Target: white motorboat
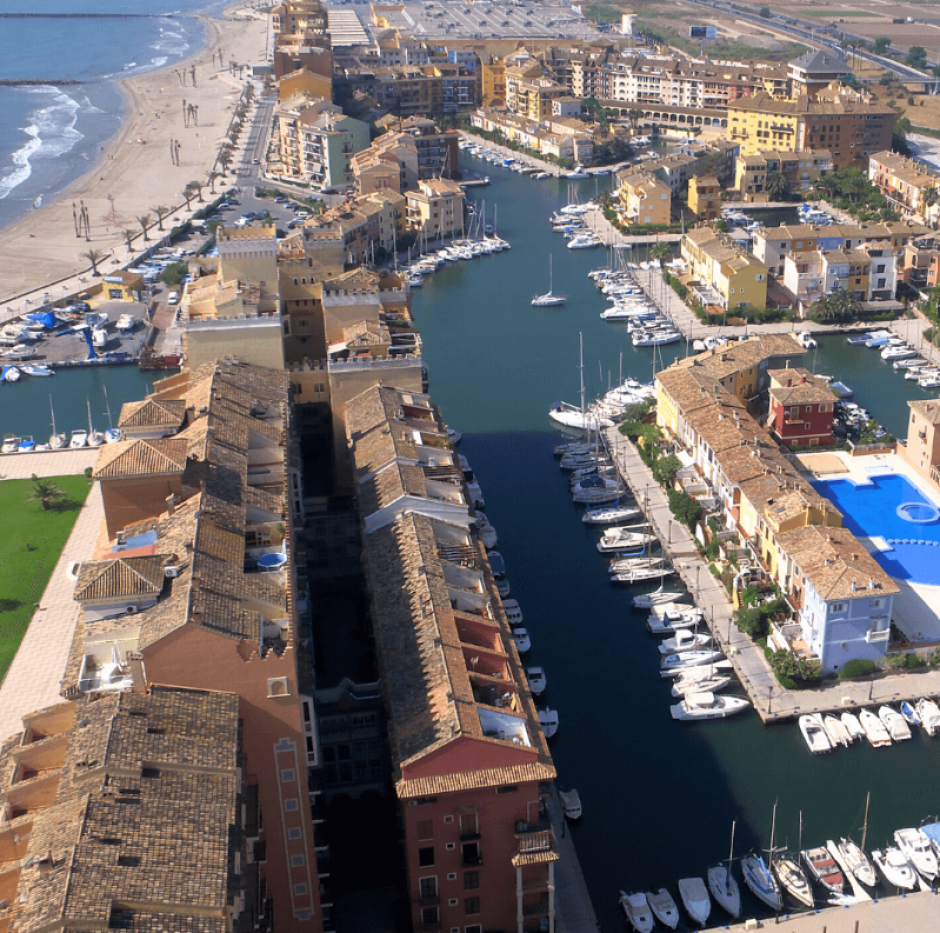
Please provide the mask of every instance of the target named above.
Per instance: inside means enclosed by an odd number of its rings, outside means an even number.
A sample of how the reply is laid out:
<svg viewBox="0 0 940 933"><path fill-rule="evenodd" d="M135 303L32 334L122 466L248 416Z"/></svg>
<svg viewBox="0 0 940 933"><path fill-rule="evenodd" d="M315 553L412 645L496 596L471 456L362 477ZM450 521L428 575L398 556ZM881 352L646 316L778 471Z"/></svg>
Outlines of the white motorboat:
<svg viewBox="0 0 940 933"><path fill-rule="evenodd" d="M805 873L795 861L789 858L782 858L771 861L772 869L781 888L801 905L811 909L814 905L814 900L812 888Z"/></svg>
<svg viewBox="0 0 940 933"><path fill-rule="evenodd" d="M524 668L530 691L535 696L541 695L547 687L547 680L543 668L538 666Z"/></svg>
<svg viewBox="0 0 940 933"><path fill-rule="evenodd" d="M841 714L840 719L853 742L865 738L865 731L862 727L857 716L853 713L846 711Z"/></svg>
<svg viewBox="0 0 940 933"><path fill-rule="evenodd" d="M891 707L886 705L879 707L878 716L893 741L897 742L907 740L912 738L912 733L908 724L901 715L901 714Z"/></svg>
<svg viewBox="0 0 940 933"><path fill-rule="evenodd" d="M814 349L818 346L817 342L808 331L802 331L797 334L797 339L802 346L807 349Z"/></svg>
<svg viewBox="0 0 940 933"><path fill-rule="evenodd" d="M55 375L55 371L43 364L28 364L28 363L21 366L22 372L30 376L37 377L47 377Z"/></svg>
<svg viewBox="0 0 940 933"><path fill-rule="evenodd" d="M581 249L594 248L602 245L602 241L595 233L587 233L583 234L579 234L571 239L566 245L568 249Z"/></svg>
<svg viewBox="0 0 940 933"><path fill-rule="evenodd" d="M647 893L646 898L653 913L657 920L669 929L676 929L679 922L679 916L678 909L672 896L664 887L653 893Z"/></svg>
<svg viewBox="0 0 940 933"><path fill-rule="evenodd" d="M841 894L844 886L844 877L837 863L825 845L801 851L800 855L811 877L824 888L828 891L835 894Z"/></svg>
<svg viewBox="0 0 940 933"><path fill-rule="evenodd" d="M679 879L678 886L681 900L685 909L697 926L704 927L711 912L711 901L704 880L698 877Z"/></svg>
<svg viewBox="0 0 940 933"><path fill-rule="evenodd" d="M840 745L847 748L852 743L852 739L841 720L830 714L823 717L823 723L827 736L833 749Z"/></svg>
<svg viewBox="0 0 940 933"><path fill-rule="evenodd" d="M679 630L693 627L703 619L703 614L701 610L695 607L672 603L668 603L651 609L646 625L647 629L654 635L667 635L674 634Z"/></svg>
<svg viewBox="0 0 940 933"><path fill-rule="evenodd" d="M778 912L782 907L782 899L779 886L764 862L762 857L751 852L741 860L742 871L745 882L754 895L773 910Z"/></svg>
<svg viewBox="0 0 940 933"><path fill-rule="evenodd" d="M612 419L593 410L582 410L568 403L562 401L554 404L549 411L549 416L553 421L566 427L582 430L596 431L603 428L611 427L615 424Z"/></svg>
<svg viewBox="0 0 940 933"><path fill-rule="evenodd" d="M566 818L571 821L576 821L580 819L583 811L580 797L577 790L573 788L571 791L559 791L559 797L563 806Z"/></svg>
<svg viewBox="0 0 940 933"><path fill-rule="evenodd" d="M605 504L615 502L625 494L626 490L621 482L605 478L596 474L583 479L572 491L572 498L575 503L586 504Z"/></svg>
<svg viewBox="0 0 940 933"><path fill-rule="evenodd" d="M512 628L512 636L518 652L521 655L527 653L531 648L531 642L526 628L522 627Z"/></svg>
<svg viewBox="0 0 940 933"><path fill-rule="evenodd" d="M863 709L859 715L859 721L867 739L873 747L883 747L890 746L892 742L890 734L879 717L874 714L870 709Z"/></svg>
<svg viewBox="0 0 940 933"><path fill-rule="evenodd" d="M517 626L522 624L523 620L523 614L517 600L513 599L502 600L502 605L508 620L512 626Z"/></svg>
<svg viewBox="0 0 940 933"><path fill-rule="evenodd" d="M550 254L549 261L549 291L541 295L537 295L532 298L531 305L539 307L547 307L563 305L567 301L567 296L553 293L552 259Z"/></svg>
<svg viewBox="0 0 940 933"><path fill-rule="evenodd" d="M116 323L116 328L119 332L128 333L134 330L137 322L135 318L132 314L125 313L125 314L120 315Z"/></svg>
<svg viewBox="0 0 940 933"><path fill-rule="evenodd" d="M84 429L76 429L71 434L69 445L69 447L74 449L88 447L88 432Z"/></svg>
<svg viewBox="0 0 940 933"><path fill-rule="evenodd" d="M888 882L903 890L910 891L914 890L917 884L917 873L904 854L897 848L889 846L882 850L873 850L872 855L872 861Z"/></svg>
<svg viewBox="0 0 940 933"><path fill-rule="evenodd" d="M21 437L12 435L5 435L3 440L2 447L0 447L0 452L5 454L18 452L22 439Z"/></svg>
<svg viewBox="0 0 940 933"><path fill-rule="evenodd" d="M689 669L723 660L722 651L715 649L697 649L663 657L661 661L661 668L660 673L662 677L672 677L677 676Z"/></svg>
<svg viewBox="0 0 940 933"><path fill-rule="evenodd" d="M915 708L911 703L904 699L899 706L899 710L901 715L910 726L916 726L920 725L920 720Z"/></svg>
<svg viewBox="0 0 940 933"><path fill-rule="evenodd" d="M540 725L546 739L552 738L557 733L559 726L559 721L558 712L546 706L537 709Z"/></svg>
<svg viewBox="0 0 940 933"><path fill-rule="evenodd" d="M664 639L658 647L660 654L665 655L685 652L698 649L702 649L712 646L712 635L706 632L695 633L686 629L679 629L673 637Z"/></svg>
<svg viewBox="0 0 940 933"><path fill-rule="evenodd" d="M20 444L17 449L19 453L30 453L35 452L37 446L34 438L30 435L26 435L21 438Z"/></svg>
<svg viewBox="0 0 940 933"><path fill-rule="evenodd" d="M674 568L664 560L662 563L643 566L638 566L626 571L612 573L610 579L612 583L626 584L630 585L662 578L675 572Z"/></svg>
<svg viewBox="0 0 940 933"><path fill-rule="evenodd" d="M925 880L931 882L938 876L938 861L928 836L921 830L917 828L906 828L894 831L894 839L902 853Z"/></svg>
<svg viewBox="0 0 940 933"><path fill-rule="evenodd" d="M935 701L929 698L922 698L916 705L916 709L922 726L929 736L935 737L940 729L940 710Z"/></svg>
<svg viewBox="0 0 940 933"><path fill-rule="evenodd" d="M635 332L632 337L632 342L635 347L662 346L678 342L682 340L682 334L677 330L666 330L668 331L648 332Z"/></svg>
<svg viewBox="0 0 940 933"><path fill-rule="evenodd" d="M670 706L670 712L673 719L684 721L694 721L726 718L741 712L750 707L750 700L739 697L717 695L711 692L687 694L680 703Z"/></svg>
<svg viewBox="0 0 940 933"><path fill-rule="evenodd" d="M741 915L741 899L739 886L727 866L723 864L708 868L706 875L709 890L712 896L722 909L736 919Z"/></svg>
<svg viewBox="0 0 940 933"><path fill-rule="evenodd" d="M9 365L11 366L4 366L0 375L3 381L10 382L16 382L20 380L22 375L19 369L15 366Z"/></svg>
<svg viewBox="0 0 940 933"><path fill-rule="evenodd" d="M646 895L642 893L627 894L621 890L620 895L620 904L623 909L629 923L637 933L652 933L655 921L649 906Z"/></svg>
<svg viewBox="0 0 940 933"><path fill-rule="evenodd" d="M634 527L619 526L607 529L597 543L596 547L599 552L614 552L632 548L647 547L657 540L655 536L648 533L636 531Z"/></svg>
<svg viewBox="0 0 940 933"><path fill-rule="evenodd" d="M709 672L710 668L706 665L696 669L705 675L698 677L695 671L690 671L676 678L671 689L672 695L677 698L686 696L692 693L716 693L728 686L732 681L732 676Z"/></svg>
<svg viewBox="0 0 940 933"><path fill-rule="evenodd" d="M479 526L478 532L480 540L484 545L487 550L491 550L497 546L498 542L498 536L493 526L486 522L482 522Z"/></svg>
<svg viewBox="0 0 940 933"><path fill-rule="evenodd" d="M639 594L633 597L632 604L634 608L650 608L668 603L676 602L682 599L686 594L679 591L665 591L662 584L658 589L646 594Z"/></svg>
<svg viewBox="0 0 940 933"><path fill-rule="evenodd" d="M837 847L840 856L846 867L858 881L869 887L877 886L877 877L872 864L861 848L850 839L841 838Z"/></svg>
<svg viewBox="0 0 940 933"><path fill-rule="evenodd" d="M628 506L615 506L604 508L586 510L581 521L588 524L603 525L614 524L618 522L632 520L641 516L642 512L639 508Z"/></svg>

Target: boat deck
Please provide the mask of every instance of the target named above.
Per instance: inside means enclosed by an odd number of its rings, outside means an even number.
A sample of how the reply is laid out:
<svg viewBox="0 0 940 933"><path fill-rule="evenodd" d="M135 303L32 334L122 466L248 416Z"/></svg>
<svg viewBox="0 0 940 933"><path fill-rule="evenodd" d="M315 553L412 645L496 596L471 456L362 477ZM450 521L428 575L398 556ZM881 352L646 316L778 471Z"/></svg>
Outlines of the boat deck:
<svg viewBox="0 0 940 933"><path fill-rule="evenodd" d="M712 576L707 564L700 556L688 528L673 519L664 490L655 480L632 443L615 428L604 430L604 438L625 483L632 489L638 505L645 513L662 545L664 556L668 557L700 608L718 646L724 651L756 711L764 723L792 720L806 713L838 713L890 703L894 704L940 694L940 671L879 677L872 681L842 682L808 691L789 691L780 685L765 658L763 649L739 631L733 623L733 609L724 586Z"/></svg>

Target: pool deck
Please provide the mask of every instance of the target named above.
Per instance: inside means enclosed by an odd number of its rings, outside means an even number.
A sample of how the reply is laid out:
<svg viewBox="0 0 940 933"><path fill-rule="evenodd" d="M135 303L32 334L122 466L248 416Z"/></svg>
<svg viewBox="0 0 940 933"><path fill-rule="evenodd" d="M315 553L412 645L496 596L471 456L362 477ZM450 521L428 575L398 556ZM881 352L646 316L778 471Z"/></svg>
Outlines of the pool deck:
<svg viewBox="0 0 940 933"><path fill-rule="evenodd" d="M881 473L893 473L903 476L929 501L940 507L940 495L896 452L854 457L844 452L832 452L817 455L804 455L798 459L797 468L809 472L811 478L847 480L860 484L870 483L871 476ZM915 648L940 643L940 586L906 580L894 579L901 591L894 601L893 622L907 637ZM876 554L885 547L878 539L859 537L860 541L870 553ZM916 524L911 525L911 537L916 539Z"/></svg>
<svg viewBox="0 0 940 933"><path fill-rule="evenodd" d="M687 527L673 519L664 490L655 480L633 444L614 427L604 431L604 439L624 481L630 488L660 541L664 553L673 563L696 604L700 607L717 644L731 661L735 673L764 724L791 720L805 713L838 713L907 700L912 701L926 696L940 697L940 670L882 675L851 682L827 682L827 686L805 691L789 691L779 684L759 646L737 629L733 622L733 609L725 587L713 577ZM858 462L845 464L845 472L839 469L840 479L854 469L858 478L868 477L865 467L892 465L894 461L879 455L846 459ZM926 587L930 591L934 606L940 605L940 588ZM916 485L923 490L925 485L921 479ZM914 477L909 467L904 475Z"/></svg>

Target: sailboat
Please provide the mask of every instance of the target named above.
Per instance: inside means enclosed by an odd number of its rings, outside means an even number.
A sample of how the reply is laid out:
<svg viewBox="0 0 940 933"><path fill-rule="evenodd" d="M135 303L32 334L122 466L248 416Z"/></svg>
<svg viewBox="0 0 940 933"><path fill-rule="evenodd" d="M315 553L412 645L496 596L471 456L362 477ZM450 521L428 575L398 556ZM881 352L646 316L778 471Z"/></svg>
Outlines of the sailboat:
<svg viewBox="0 0 940 933"><path fill-rule="evenodd" d="M752 852L742 859L742 870L745 882L754 895L775 911L780 911L783 905L780 890L776 880L761 856ZM767 853L772 860L775 825L776 807L775 803L773 815L770 846Z"/></svg>
<svg viewBox="0 0 940 933"><path fill-rule="evenodd" d="M541 295L535 295L530 303L534 306L543 307L558 306L562 305L567 301L567 296L554 294L553 289L552 264L552 258L550 254L549 259L549 291Z"/></svg>
<svg viewBox="0 0 940 933"><path fill-rule="evenodd" d="M849 838L840 838L837 849L846 867L859 882L869 887L875 887L877 883L877 877L873 865L864 852L867 835L867 827L870 802L870 792L866 800L866 806L861 847L857 845Z"/></svg>
<svg viewBox="0 0 940 933"><path fill-rule="evenodd" d="M62 449L68 447L68 439L64 432L57 432L55 421L54 409L51 392L49 396L52 424L52 433L49 439L49 445L51 449L56 450Z"/></svg>
<svg viewBox="0 0 940 933"><path fill-rule="evenodd" d="M90 400L86 399L86 403L88 412L89 424L89 431L87 437L87 442L89 447L96 448L102 446L105 441L104 433L93 428L90 407Z"/></svg>
<svg viewBox="0 0 940 933"><path fill-rule="evenodd" d="M580 334L580 352L579 359L581 404L579 408L563 401L555 403L549 411L549 418L564 426L584 430L596 430L613 426L613 420L602 415L589 410L585 411L585 393L583 369L583 334Z"/></svg>
<svg viewBox="0 0 940 933"><path fill-rule="evenodd" d="M731 844L727 865L721 864L711 867L707 871L707 880L709 889L716 902L727 912L736 919L740 916L741 906L740 889L732 874L731 867L732 863L735 829L736 824L734 821L732 825Z"/></svg>
<svg viewBox="0 0 940 933"><path fill-rule="evenodd" d="M772 851L770 857L772 870L782 888L797 902L808 908L812 908L814 904L814 898L812 888L806 874L795 860L788 858L775 859ZM800 813L798 852L802 845L802 813Z"/></svg>
<svg viewBox="0 0 940 933"><path fill-rule="evenodd" d="M105 441L108 443L116 443L123 440L124 433L122 427L115 428L112 419L106 386L103 387L106 403L106 412L108 419L109 427L105 432Z"/></svg>

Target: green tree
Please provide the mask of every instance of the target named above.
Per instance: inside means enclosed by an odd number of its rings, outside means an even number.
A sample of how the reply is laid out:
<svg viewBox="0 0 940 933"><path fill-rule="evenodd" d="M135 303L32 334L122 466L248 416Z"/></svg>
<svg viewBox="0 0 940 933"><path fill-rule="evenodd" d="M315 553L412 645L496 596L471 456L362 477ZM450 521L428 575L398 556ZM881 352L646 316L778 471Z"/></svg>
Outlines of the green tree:
<svg viewBox="0 0 940 933"><path fill-rule="evenodd" d="M786 178L780 171L772 172L767 175L765 187L767 193L771 200L776 201L781 201L786 200L791 197L791 192L789 184Z"/></svg>
<svg viewBox="0 0 940 933"><path fill-rule="evenodd" d="M163 222L164 218L172 211L166 205L158 205L150 208L151 211L157 215L158 221L158 230L162 232L164 231Z"/></svg>
<svg viewBox="0 0 940 933"><path fill-rule="evenodd" d="M27 497L27 501L37 501L41 503L43 510L50 510L61 506L67 499L67 494L49 478L41 478L32 473L31 480L31 494Z"/></svg>
<svg viewBox="0 0 940 933"><path fill-rule="evenodd" d="M925 48L921 46L912 46L909 50L905 58L905 63L911 67L921 70L925 69L927 63L926 58L927 54Z"/></svg>
<svg viewBox="0 0 940 933"><path fill-rule="evenodd" d="M761 8L759 14L762 18L767 19L771 18L772 14L770 8L765 6Z"/></svg>
<svg viewBox="0 0 940 933"><path fill-rule="evenodd" d="M872 47L875 54L882 56L887 52L891 44L890 38L880 37L875 39Z"/></svg>
<svg viewBox="0 0 940 933"><path fill-rule="evenodd" d="M675 518L689 528L693 528L701 515L702 511L701 505L687 494L673 489L668 489L667 494L670 509Z"/></svg>
<svg viewBox="0 0 940 933"><path fill-rule="evenodd" d="M145 213L136 217L137 222L140 224L143 232L143 241L147 242L149 239L147 231L153 220L152 215Z"/></svg>
<svg viewBox="0 0 940 933"><path fill-rule="evenodd" d="M91 248L81 254L81 257L86 259L92 264L92 275L95 276L101 275L97 268L97 263L105 257L106 253L101 250L95 248Z"/></svg>

